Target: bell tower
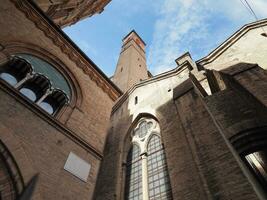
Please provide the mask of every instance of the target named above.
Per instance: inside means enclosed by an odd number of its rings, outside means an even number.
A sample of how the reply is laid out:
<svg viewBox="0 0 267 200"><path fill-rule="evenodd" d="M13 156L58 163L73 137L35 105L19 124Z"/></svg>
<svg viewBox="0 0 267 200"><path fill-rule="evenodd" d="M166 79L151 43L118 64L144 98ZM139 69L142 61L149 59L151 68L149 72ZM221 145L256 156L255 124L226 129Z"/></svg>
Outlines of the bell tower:
<svg viewBox="0 0 267 200"><path fill-rule="evenodd" d="M115 73L113 77L113 81L123 92L127 91L130 87L139 82L148 78L148 73L146 63L145 47L146 45L145 43L139 35L133 30L129 33L129 34L124 37L122 41L123 43L120 55L118 61Z"/></svg>

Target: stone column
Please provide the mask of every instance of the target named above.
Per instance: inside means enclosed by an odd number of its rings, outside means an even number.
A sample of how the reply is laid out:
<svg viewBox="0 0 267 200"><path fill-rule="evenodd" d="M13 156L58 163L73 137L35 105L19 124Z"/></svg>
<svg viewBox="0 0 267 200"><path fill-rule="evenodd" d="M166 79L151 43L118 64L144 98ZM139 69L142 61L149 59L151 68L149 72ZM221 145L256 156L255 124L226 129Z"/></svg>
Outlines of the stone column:
<svg viewBox="0 0 267 200"><path fill-rule="evenodd" d="M149 200L148 187L148 177L147 162L147 155L146 153L141 156L142 162L142 187L143 189L142 188L143 194L143 200Z"/></svg>

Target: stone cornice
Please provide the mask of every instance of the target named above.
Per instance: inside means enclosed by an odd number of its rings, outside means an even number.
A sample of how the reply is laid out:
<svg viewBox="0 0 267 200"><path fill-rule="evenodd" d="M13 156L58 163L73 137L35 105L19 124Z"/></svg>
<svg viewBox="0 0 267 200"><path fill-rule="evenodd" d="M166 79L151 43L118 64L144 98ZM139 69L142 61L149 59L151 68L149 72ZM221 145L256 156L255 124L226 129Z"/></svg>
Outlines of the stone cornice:
<svg viewBox="0 0 267 200"><path fill-rule="evenodd" d="M264 20L261 20L251 23L245 25L237 31L220 45L206 56L195 62L199 65L201 65L203 66L212 62L216 59L230 47L236 42L244 35L251 30L259 28L265 26L267 26L267 19L262 19Z"/></svg>
<svg viewBox="0 0 267 200"><path fill-rule="evenodd" d="M104 92L108 94L111 99L115 101L122 93L106 76L74 43L70 40L66 34L55 25L52 21L48 19L45 15L35 4L30 1L20 0L11 0L19 10L23 12L26 16L29 19L41 30L42 30L45 35L52 40L54 44L60 48L62 52L66 54L70 60L71 60L75 63L77 67L81 68L85 74L87 74Z"/></svg>

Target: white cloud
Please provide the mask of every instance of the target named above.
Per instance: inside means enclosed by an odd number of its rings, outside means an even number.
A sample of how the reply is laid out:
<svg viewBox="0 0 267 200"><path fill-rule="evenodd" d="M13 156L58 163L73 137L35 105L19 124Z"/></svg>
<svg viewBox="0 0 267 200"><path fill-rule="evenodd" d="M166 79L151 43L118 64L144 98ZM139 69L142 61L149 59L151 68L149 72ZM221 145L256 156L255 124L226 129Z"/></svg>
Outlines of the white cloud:
<svg viewBox="0 0 267 200"><path fill-rule="evenodd" d="M235 24L246 23L254 20L253 18L239 0L166 0L164 1L157 1L157 10L155 10L158 14L154 27L154 32L152 42L148 50L148 65L154 74L160 73L175 67L174 60L183 53L189 48L198 45L199 41L202 41L201 45L206 48L212 47L217 41L212 40L212 38L220 39L225 37L225 33L217 31L215 36L213 33L214 32L213 28L216 27L222 29L224 28L217 24L212 21L215 18L223 18ZM259 16L261 18L266 16L267 1L263 0L248 0ZM199 51L197 56L202 55Z"/></svg>

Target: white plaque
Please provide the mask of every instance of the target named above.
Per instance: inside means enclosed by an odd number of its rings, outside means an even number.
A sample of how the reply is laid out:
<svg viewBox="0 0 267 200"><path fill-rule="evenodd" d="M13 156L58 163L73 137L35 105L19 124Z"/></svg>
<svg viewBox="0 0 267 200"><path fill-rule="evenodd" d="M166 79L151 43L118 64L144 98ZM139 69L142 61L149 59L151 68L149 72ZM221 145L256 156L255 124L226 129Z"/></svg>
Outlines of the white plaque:
<svg viewBox="0 0 267 200"><path fill-rule="evenodd" d="M70 152L67 160L64 166L64 169L80 179L85 182L86 182L90 171L91 165L76 155L74 153Z"/></svg>

